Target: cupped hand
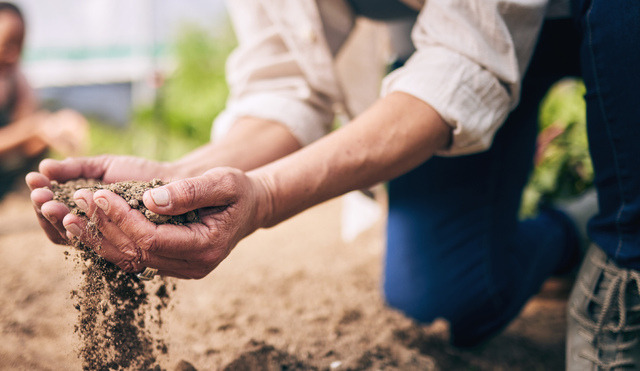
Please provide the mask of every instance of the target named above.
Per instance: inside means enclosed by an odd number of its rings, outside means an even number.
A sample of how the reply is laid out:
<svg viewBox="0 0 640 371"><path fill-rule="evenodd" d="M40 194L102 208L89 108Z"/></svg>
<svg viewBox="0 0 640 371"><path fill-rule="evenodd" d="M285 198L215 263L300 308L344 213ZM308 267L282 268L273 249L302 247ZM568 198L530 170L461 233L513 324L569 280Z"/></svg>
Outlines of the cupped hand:
<svg viewBox="0 0 640 371"><path fill-rule="evenodd" d="M150 180L156 178L167 180L175 178L170 165L129 156L119 156L106 155L94 157L70 158L60 161L49 159L43 160L39 166L39 172L34 172L27 174L26 181L31 190L31 200L40 225L53 243L64 244L68 243L65 229L62 223L63 218L69 213L68 207L60 202L53 201L53 194L48 188L53 180L60 182L81 178L90 179L97 179L105 183L109 183L127 180Z"/></svg>
<svg viewBox="0 0 640 371"><path fill-rule="evenodd" d="M160 274L184 278L202 278L212 271L227 256L240 240L261 226L263 218L269 211L270 206L267 187L260 181L232 168L216 168L198 177L184 179L147 191L143 197L144 204L150 210L159 214L178 215L193 210L198 210L201 221L182 226L167 224L157 225L149 221L138 211L131 208L124 199L109 191L100 190L92 194L89 190L78 190L74 196L76 202L96 224L100 234L86 232L85 220L70 213L62 220L69 236L75 236L86 244L96 247L96 252L122 269L129 272L140 272L146 267L158 269Z"/></svg>

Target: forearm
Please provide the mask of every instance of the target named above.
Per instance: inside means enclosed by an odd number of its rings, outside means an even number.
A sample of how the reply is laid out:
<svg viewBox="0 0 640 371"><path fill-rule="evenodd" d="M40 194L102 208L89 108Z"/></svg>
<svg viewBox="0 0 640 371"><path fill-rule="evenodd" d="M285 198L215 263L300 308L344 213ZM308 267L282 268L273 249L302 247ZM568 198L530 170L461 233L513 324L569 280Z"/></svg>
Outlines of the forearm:
<svg viewBox="0 0 640 371"><path fill-rule="evenodd" d="M408 94L394 92L378 102L343 128L291 155L248 173L265 184L269 195L265 209L261 211L259 224L263 227L271 226L307 208L341 194L396 177L414 168L428 159L438 150L446 147L450 143L451 129L429 105Z"/></svg>
<svg viewBox="0 0 640 371"><path fill-rule="evenodd" d="M17 93L15 106L11 114L12 123L0 129L0 155L16 150L31 141L35 141L42 142L38 130L41 125L48 116L48 112L42 111L38 111L38 104L34 93L24 76L21 72L17 72Z"/></svg>
<svg viewBox="0 0 640 371"><path fill-rule="evenodd" d="M20 147L29 141L37 138L38 134L37 127L38 121L43 119L42 114L35 114L35 115L15 121L5 127L0 129L0 155L10 152Z"/></svg>
<svg viewBox="0 0 640 371"><path fill-rule="evenodd" d="M223 166L228 166L247 171L269 163L299 149L300 145L286 127L276 122L250 117L240 118L223 139L215 143L210 143L194 151L172 164L175 174L180 178L197 176L214 167Z"/></svg>

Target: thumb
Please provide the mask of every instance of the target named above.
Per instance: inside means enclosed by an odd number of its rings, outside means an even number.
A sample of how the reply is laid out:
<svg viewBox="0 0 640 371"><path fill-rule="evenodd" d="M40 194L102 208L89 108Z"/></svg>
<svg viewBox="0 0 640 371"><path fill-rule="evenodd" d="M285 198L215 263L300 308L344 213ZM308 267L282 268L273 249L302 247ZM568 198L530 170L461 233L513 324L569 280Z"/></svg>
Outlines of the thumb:
<svg viewBox="0 0 640 371"><path fill-rule="evenodd" d="M88 157L70 158L60 161L49 159L43 160L39 165L39 171L50 179L60 181L65 181L78 178L95 179L102 179L104 174L110 163L109 157L105 156L100 156L96 157Z"/></svg>
<svg viewBox="0 0 640 371"><path fill-rule="evenodd" d="M201 208L227 206L232 204L236 201L237 193L238 178L236 173L242 173L234 169L216 169L201 176L179 180L164 186L159 187L146 191L143 196L143 201L146 207L153 212L163 215L177 215Z"/></svg>

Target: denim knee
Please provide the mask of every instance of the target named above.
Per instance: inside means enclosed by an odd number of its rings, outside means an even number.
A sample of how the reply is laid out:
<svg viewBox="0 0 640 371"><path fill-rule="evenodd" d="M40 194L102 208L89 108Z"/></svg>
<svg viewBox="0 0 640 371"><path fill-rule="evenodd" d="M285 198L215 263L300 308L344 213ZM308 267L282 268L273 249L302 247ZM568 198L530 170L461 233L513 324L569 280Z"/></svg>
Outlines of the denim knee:
<svg viewBox="0 0 640 371"><path fill-rule="evenodd" d="M430 287L424 286L420 288L412 287L387 279L383 287L383 293L387 304L392 308L400 311L405 315L418 322L428 324L437 319L444 319L450 324L450 341L454 346L463 347L475 346L498 332L513 318L514 314L497 308L497 299L486 292L481 293L482 289L474 291L474 287L470 286L468 291L456 291L454 283L432 281L434 285Z"/></svg>
<svg viewBox="0 0 640 371"><path fill-rule="evenodd" d="M417 321L426 323L431 322L443 314L438 311L438 306L436 303L446 300L444 297L439 298L433 293L421 291L420 293L410 290L399 288L395 285L384 283L383 290L384 299L387 305L394 309L398 310L407 316Z"/></svg>
<svg viewBox="0 0 640 371"><path fill-rule="evenodd" d="M441 266L425 264L422 269L408 262L399 267L398 260L393 257L388 257L383 288L384 297L389 306L399 310L408 316L420 322L430 322L438 318L444 318L453 323L473 316L473 311L469 309L476 303L487 301L491 296L484 270L481 264L472 267L462 264L456 265L440 262Z"/></svg>

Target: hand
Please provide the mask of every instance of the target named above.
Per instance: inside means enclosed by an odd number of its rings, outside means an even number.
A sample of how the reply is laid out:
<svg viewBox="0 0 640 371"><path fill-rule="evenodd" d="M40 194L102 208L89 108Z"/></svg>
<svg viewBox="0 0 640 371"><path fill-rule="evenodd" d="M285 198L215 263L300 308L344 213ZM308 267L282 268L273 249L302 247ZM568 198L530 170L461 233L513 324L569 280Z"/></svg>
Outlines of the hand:
<svg viewBox="0 0 640 371"><path fill-rule="evenodd" d="M155 162L139 158L126 156L105 156L78 158L71 158L61 161L46 159L40 163L39 172L29 173L26 177L26 182L32 191L31 198L39 223L51 241L58 244L68 244L65 228L62 223L63 218L70 212L67 206L59 202L53 200L53 193L45 187L51 186L51 180L62 182L78 178L97 179L106 183L127 180L149 180L156 178L167 180L171 179L174 173L169 164Z"/></svg>
<svg viewBox="0 0 640 371"><path fill-rule="evenodd" d="M100 190L93 194L88 190L78 190L74 196L76 202L96 224L101 235L97 238L85 229L85 220L70 213L62 221L70 236L75 236L90 246L100 246L95 252L129 272L140 272L146 267L157 268L160 274L184 278L202 278L212 271L230 252L240 240L260 227L270 207L267 187L260 181L248 176L240 170L229 168L217 168L207 172L202 176L181 180L147 191L143 197L144 204L150 210L159 214L176 215L198 209L201 222L180 226L167 224L157 225L149 221L139 212L130 208L126 201L112 192Z"/></svg>
<svg viewBox="0 0 640 371"><path fill-rule="evenodd" d="M64 109L53 113L40 113L41 116L36 120L39 124L35 131L40 139L46 143L49 147L66 156L76 156L85 152L88 143L86 139L88 135L88 124L85 118L77 112L69 109Z"/></svg>

